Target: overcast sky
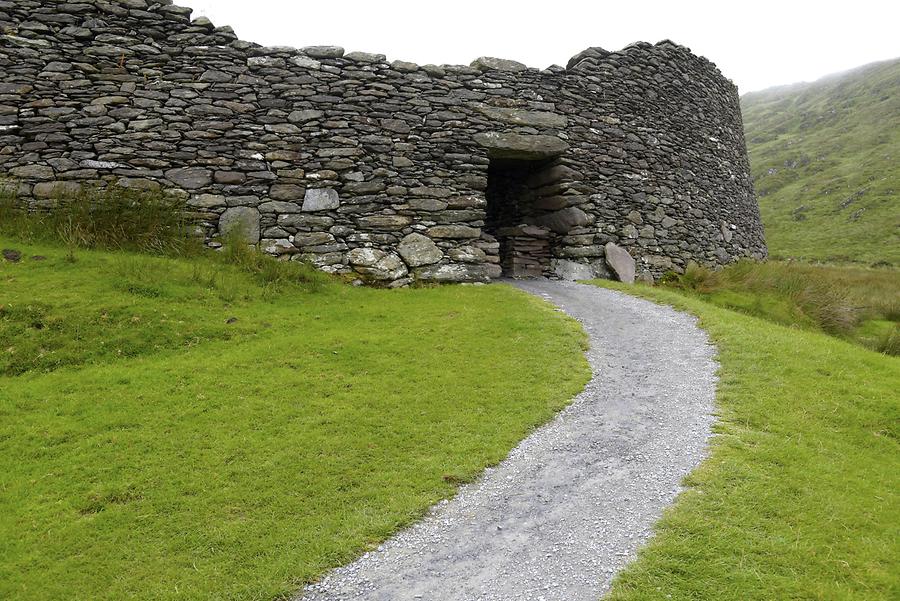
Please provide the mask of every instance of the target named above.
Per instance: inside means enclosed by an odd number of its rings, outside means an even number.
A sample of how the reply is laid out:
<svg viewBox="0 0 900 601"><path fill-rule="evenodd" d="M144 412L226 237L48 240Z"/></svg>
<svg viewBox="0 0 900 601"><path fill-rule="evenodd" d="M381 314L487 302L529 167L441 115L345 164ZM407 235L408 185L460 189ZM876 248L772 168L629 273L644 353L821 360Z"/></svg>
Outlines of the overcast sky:
<svg viewBox="0 0 900 601"><path fill-rule="evenodd" d="M544 0L540 1L454 0L435 1L423 0L178 0L195 9L194 16L205 15L216 25L231 25L241 39L267 45L305 46L327 44L354 50L386 54L389 60L400 59L423 64L466 64L483 55L514 59L539 68L566 63L569 57L591 45L615 51L634 41L654 42L668 38L712 60L744 92L815 78L878 60L900 56L900 0L812 1L780 0L708 1L646 0Z"/></svg>

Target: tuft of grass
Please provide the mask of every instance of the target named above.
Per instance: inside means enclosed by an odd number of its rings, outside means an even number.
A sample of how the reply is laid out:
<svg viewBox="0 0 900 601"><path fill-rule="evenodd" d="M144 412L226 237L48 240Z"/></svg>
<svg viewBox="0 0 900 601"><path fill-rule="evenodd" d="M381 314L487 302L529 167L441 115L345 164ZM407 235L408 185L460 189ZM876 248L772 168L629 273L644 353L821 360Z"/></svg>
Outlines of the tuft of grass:
<svg viewBox="0 0 900 601"><path fill-rule="evenodd" d="M83 250L74 264L65 261L65 248L15 242L25 258L19 263L0 262L0 357L8 368L0 378L0 599L284 599L326 571L373 547L507 454L528 432L565 406L591 376L581 349L585 338L577 324L538 299L504 285L381 290L325 283L313 293L302 284L283 283L271 294L265 282L282 281L252 255L246 260L266 276L215 253L189 259Z"/></svg>
<svg viewBox="0 0 900 601"><path fill-rule="evenodd" d="M896 270L830 266L772 261L765 263L741 261L715 272L691 263L682 275L673 274L663 280L664 286L694 293L714 304L768 319L780 324L817 330L877 349L892 349L892 345L874 341L867 324L874 321L884 321L899 324L897 308L900 304L900 274Z"/></svg>
<svg viewBox="0 0 900 601"><path fill-rule="evenodd" d="M246 243L241 232L235 228L224 236L221 257L224 262L230 265L234 265L252 275L261 285L265 286L271 291L281 290L285 286L302 285L312 290L318 289L333 278L318 270L311 264L304 262L278 260L259 251L257 247Z"/></svg>
<svg viewBox="0 0 900 601"><path fill-rule="evenodd" d="M190 221L182 201L174 196L161 193L110 186L105 188L83 187L76 193L61 196L52 200L53 207L45 210L29 210L20 204L8 187L0 190L0 234L26 241L49 242L61 241L69 250L69 260L74 260L74 249L128 250L155 254L182 256L196 254L202 246L202 240L192 234Z"/></svg>
<svg viewBox="0 0 900 601"><path fill-rule="evenodd" d="M616 579L607 598L611 601L690 601L710 599L725 601L765 601L780 599L894 600L900 590L900 399L900 361L818 332L789 327L723 308L685 291L597 282L696 314L717 345L721 367L717 392L718 421L707 459L685 479L686 489L655 527L655 535Z"/></svg>

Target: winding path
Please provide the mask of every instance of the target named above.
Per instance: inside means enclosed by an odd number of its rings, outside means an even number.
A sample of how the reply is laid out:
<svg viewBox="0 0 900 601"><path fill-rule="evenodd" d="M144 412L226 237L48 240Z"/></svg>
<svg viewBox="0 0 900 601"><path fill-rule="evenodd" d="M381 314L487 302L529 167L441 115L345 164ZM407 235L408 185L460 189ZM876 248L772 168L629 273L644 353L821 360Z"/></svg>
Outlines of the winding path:
<svg viewBox="0 0 900 601"><path fill-rule="evenodd" d="M487 470L478 481L462 487L454 499L437 504L424 520L390 539L378 549L333 572L301 593L301 601L347 600L390 601L416 600L453 601L596 600L608 589L613 576L633 558L638 547L651 535L652 525L680 491L680 480L701 461L711 428L717 365L712 347L692 316L614 291L569 282L523 281L514 285L548 300L581 322L590 337L589 361L595 375L573 403L519 444L501 464Z"/></svg>

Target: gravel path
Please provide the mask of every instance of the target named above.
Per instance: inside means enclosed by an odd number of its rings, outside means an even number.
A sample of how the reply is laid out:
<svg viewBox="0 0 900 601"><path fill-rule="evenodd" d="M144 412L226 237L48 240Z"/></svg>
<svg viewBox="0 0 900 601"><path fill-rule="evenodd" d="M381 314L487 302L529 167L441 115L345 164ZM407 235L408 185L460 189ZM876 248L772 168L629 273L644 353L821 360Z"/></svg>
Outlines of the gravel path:
<svg viewBox="0 0 900 601"><path fill-rule="evenodd" d="M679 492L681 479L702 460L711 428L717 365L712 347L691 316L610 290L568 282L522 281L514 284L553 303L580 321L590 337L589 361L595 375L570 406L519 444L502 463L485 471L483 478L462 488L454 499L437 504L426 518L350 564L334 571L297 597L303 601L352 600L517 601L596 600L607 590L614 575L633 558L637 549L650 536L652 525Z"/></svg>

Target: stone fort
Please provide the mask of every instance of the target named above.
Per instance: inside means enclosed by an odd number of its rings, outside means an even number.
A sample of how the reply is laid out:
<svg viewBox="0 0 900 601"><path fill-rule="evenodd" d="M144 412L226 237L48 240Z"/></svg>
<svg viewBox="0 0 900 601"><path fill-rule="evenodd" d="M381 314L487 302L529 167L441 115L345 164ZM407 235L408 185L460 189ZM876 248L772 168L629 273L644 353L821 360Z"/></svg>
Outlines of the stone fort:
<svg viewBox="0 0 900 601"><path fill-rule="evenodd" d="M213 248L229 229L285 260L304 260L332 273L355 273L368 282L394 287L416 282L476 282L504 276L607 277L615 256L634 259L637 276L646 280L683 269L690 260L715 267L743 257L765 258L766 248L747 158L737 89L711 62L670 41L633 44L615 53L591 47L562 65L540 70L509 60L481 57L468 66L422 65L335 47L265 47L239 40L230 27L219 27L166 0L0 0L0 174L29 208L42 209L84 186L119 186L179 195Z"/></svg>

